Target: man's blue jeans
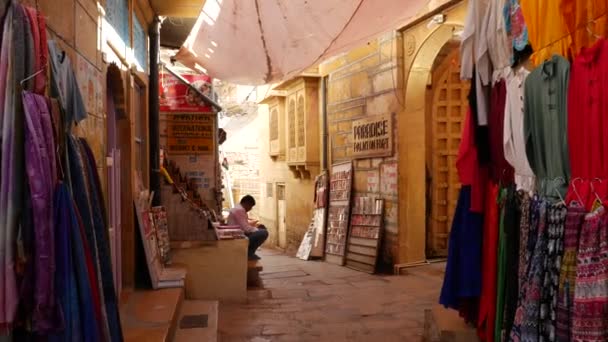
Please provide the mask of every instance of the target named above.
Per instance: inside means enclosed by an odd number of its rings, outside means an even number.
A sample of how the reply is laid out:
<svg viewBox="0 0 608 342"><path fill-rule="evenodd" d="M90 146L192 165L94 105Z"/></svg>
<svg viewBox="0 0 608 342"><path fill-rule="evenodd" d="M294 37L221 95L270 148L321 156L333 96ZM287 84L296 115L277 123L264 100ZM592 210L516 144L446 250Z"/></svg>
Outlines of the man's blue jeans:
<svg viewBox="0 0 608 342"><path fill-rule="evenodd" d="M266 227L258 229L256 232L246 234L249 240L248 256L253 256L258 248L265 242L268 237L268 232L265 228Z"/></svg>

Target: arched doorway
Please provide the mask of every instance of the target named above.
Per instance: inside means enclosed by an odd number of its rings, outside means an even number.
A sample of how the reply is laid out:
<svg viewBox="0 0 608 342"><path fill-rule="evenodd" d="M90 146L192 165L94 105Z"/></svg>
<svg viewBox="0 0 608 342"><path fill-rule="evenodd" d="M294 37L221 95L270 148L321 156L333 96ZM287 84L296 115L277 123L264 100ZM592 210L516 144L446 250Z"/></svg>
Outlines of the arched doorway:
<svg viewBox="0 0 608 342"><path fill-rule="evenodd" d="M433 64L431 71L431 83L427 87L426 100L426 160L427 180L426 257L442 257L447 256L448 238L460 188L456 165L464 119L468 106L468 100L469 82L460 80L460 66L459 41L450 40L442 47Z"/></svg>
<svg viewBox="0 0 608 342"><path fill-rule="evenodd" d="M398 154L399 158L399 241L398 262L403 265L417 264L425 261L431 240L427 233L427 224L433 210L433 199L426 196L429 191L428 182L432 172L427 161L432 159L432 135L427 130L427 122L433 118L428 108L433 99L429 97L428 86L433 84L433 71L438 70L443 55L447 56L446 44L458 38L458 34L463 28L462 24L466 15L466 6L462 4L456 6L450 14L450 20L444 24L430 28L423 23L404 32L404 79L405 107L399 114L398 134L399 138Z"/></svg>
<svg viewBox="0 0 608 342"><path fill-rule="evenodd" d="M115 64L111 64L108 68L106 78L107 140L107 155L108 161L107 166L108 200L109 232L113 270L116 291L119 296L122 288L122 233L122 209L124 202L122 197L123 180L122 182L123 174L121 170L121 147L120 120L126 118L125 109L125 99L123 82L120 69Z"/></svg>

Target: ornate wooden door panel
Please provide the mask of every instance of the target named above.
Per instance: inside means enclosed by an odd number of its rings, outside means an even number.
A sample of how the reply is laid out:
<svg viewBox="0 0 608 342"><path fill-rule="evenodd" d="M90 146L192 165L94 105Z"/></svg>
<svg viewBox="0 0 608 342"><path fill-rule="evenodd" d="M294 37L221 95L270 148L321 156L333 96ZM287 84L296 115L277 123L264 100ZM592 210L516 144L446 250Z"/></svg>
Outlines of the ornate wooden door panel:
<svg viewBox="0 0 608 342"><path fill-rule="evenodd" d="M430 132L431 154L431 182L430 186L431 206L429 225L427 233L427 248L429 256L447 256L448 238L459 193L460 187L456 166L456 162L461 138L461 134L468 105L468 99L469 83L460 80L460 58L458 49L456 48L448 54L433 72L433 78Z"/></svg>

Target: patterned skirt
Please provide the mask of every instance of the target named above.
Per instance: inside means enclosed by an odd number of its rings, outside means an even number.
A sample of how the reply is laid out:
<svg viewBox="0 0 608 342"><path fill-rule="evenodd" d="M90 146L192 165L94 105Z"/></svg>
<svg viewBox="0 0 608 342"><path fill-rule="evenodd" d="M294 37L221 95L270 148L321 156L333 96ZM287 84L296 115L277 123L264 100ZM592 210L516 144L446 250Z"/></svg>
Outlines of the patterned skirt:
<svg viewBox="0 0 608 342"><path fill-rule="evenodd" d="M516 342L526 342L539 341L541 337L540 330L540 318L543 282L544 282L546 270L547 248L548 239L547 230L547 202L535 199L532 204L530 234L528 240L528 246L533 246L525 282L520 292L519 304L516 311L514 323L510 336L510 340Z"/></svg>
<svg viewBox="0 0 608 342"><path fill-rule="evenodd" d="M556 336L556 340L560 342L570 342L572 325L573 303L575 286L577 257L580 230L586 213L585 208L580 206L570 206L567 211L564 236L564 251L562 260L557 301Z"/></svg>
<svg viewBox="0 0 608 342"><path fill-rule="evenodd" d="M549 205L547 216L547 245L545 263L545 275L541 292L541 303L540 310L541 328L540 326L541 337L540 341L552 342L556 341L556 317L558 294L563 248L564 229L567 212L567 207L561 203Z"/></svg>
<svg viewBox="0 0 608 342"><path fill-rule="evenodd" d="M608 217L605 208L601 207L594 212L587 215L581 231L577 259L576 278L572 327L572 341L608 341Z"/></svg>

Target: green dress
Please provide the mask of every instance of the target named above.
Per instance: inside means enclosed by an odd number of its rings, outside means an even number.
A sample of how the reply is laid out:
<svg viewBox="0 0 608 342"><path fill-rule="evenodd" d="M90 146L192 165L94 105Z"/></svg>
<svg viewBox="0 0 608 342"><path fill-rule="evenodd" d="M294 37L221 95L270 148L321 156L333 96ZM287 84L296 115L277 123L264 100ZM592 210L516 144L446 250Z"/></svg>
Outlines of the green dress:
<svg viewBox="0 0 608 342"><path fill-rule="evenodd" d="M540 195L556 196L555 188L564 196L570 175L569 154L567 140L567 99L570 64L565 58L556 55L540 65L530 73L525 82L524 111L524 135L526 142L526 154L531 168L537 177ZM555 182L560 178L564 180L560 182Z"/></svg>

